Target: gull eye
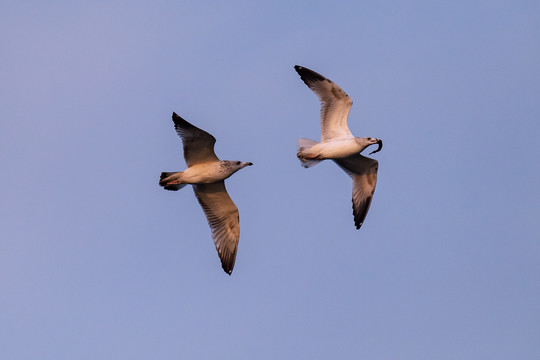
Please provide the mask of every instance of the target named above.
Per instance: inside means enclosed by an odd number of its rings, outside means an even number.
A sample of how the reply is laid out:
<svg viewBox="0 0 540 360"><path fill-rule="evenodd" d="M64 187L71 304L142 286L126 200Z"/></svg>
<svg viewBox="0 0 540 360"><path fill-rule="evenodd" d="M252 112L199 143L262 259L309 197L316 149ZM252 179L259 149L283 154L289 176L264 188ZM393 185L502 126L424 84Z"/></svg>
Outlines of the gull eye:
<svg viewBox="0 0 540 360"><path fill-rule="evenodd" d="M240 161L236 161L236 164L239 165L242 163Z"/></svg>

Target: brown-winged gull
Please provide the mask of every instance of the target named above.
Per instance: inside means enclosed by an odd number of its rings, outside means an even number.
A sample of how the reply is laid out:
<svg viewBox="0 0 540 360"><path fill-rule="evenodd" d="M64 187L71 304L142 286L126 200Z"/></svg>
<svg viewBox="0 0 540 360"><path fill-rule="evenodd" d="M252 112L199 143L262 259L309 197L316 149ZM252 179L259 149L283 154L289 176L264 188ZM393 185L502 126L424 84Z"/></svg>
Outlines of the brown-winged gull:
<svg viewBox="0 0 540 360"><path fill-rule="evenodd" d="M318 97L321 103L321 142L302 138L298 139L298 150L297 155L303 166L307 168L315 165L324 159L330 159L337 163L353 180L353 193L352 198L354 222L357 229L361 227L369 209L377 181L378 161L373 159L365 157L359 154L367 147L374 144L378 144L378 148L370 154L380 151L382 147L382 140L369 137L354 137L348 128L347 121L348 115L353 102L347 94L335 83L321 75L307 68L297 65L293 66L304 82Z"/></svg>
<svg viewBox="0 0 540 360"><path fill-rule="evenodd" d="M222 264L223 270L230 275L234 267L239 239L239 215L238 210L226 191L224 180L239 170L247 166L254 165L250 162L220 160L213 151L216 140L213 136L189 123L174 112L172 116L176 131L181 138L183 143L184 157L188 168L181 172L165 172L161 174L159 185L168 190L176 191L188 184L192 184L196 196L206 216L212 232L212 236Z"/></svg>

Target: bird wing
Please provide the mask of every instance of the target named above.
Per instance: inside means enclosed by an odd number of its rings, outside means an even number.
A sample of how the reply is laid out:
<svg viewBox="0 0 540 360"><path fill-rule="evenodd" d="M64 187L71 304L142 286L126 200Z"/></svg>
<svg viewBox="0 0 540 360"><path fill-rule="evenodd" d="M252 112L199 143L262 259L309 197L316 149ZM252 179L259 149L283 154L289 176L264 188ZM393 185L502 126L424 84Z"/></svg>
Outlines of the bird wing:
<svg viewBox="0 0 540 360"><path fill-rule="evenodd" d="M237 208L229 196L226 190L224 181L214 183L193 185L194 192L207 218L207 220L212 232L212 236L222 264L224 271L230 275L232 273L235 262L240 231L239 226L239 213Z"/></svg>
<svg viewBox="0 0 540 360"><path fill-rule="evenodd" d="M336 139L349 138L353 137L348 127L347 122L348 115L353 102L349 96L335 83L321 75L307 68L296 65L295 69L298 73L304 82L318 97L321 103L321 141L323 142Z"/></svg>
<svg viewBox="0 0 540 360"><path fill-rule="evenodd" d="M172 116L176 131L181 138L183 143L184 157L188 167L201 163L216 161L220 161L214 152L214 146L216 139L210 134L196 127L185 120L175 113Z"/></svg>
<svg viewBox="0 0 540 360"><path fill-rule="evenodd" d="M353 192L352 196L353 214L356 228L359 229L362 225L369 209L375 189L377 180L378 161L370 158L365 157L359 154L358 154L342 159L337 159L333 160L353 179Z"/></svg>

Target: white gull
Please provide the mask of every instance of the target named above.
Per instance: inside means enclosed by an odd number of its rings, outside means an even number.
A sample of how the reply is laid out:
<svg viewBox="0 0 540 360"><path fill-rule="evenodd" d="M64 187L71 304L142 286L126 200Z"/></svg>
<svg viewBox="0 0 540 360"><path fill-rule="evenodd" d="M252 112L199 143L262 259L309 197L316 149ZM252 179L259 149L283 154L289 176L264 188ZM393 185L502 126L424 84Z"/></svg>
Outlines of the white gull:
<svg viewBox="0 0 540 360"><path fill-rule="evenodd" d="M367 147L374 144L378 144L378 148L370 154L380 151L382 147L382 140L369 137L354 137L347 126L348 115L353 102L349 96L335 83L321 75L307 68L296 65L295 69L305 83L318 97L321 103L321 142L303 138L299 138L297 156L300 160L303 167L311 167L323 160L330 159L337 163L353 180L353 193L352 197L354 221L357 229L362 226L370 206L377 181L378 161L359 154Z"/></svg>

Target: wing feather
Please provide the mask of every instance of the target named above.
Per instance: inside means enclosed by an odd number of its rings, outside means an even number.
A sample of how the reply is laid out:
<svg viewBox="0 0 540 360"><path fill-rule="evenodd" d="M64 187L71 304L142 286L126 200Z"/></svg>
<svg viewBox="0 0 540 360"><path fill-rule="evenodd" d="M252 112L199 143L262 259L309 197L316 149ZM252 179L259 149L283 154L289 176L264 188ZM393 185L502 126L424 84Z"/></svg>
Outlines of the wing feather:
<svg viewBox="0 0 540 360"><path fill-rule="evenodd" d="M349 138L353 137L348 127L347 122L348 115L353 102L349 96L336 84L332 81L317 73L307 68L296 65L295 69L298 73L304 82L318 97L321 103L321 141L324 142L336 139Z"/></svg>
<svg viewBox="0 0 540 360"><path fill-rule="evenodd" d="M207 220L212 232L212 236L222 264L224 271L230 275L234 267L240 230L239 227L239 215L237 207L229 196L226 190L224 181L214 183L193 185L194 192L207 218Z"/></svg>
<svg viewBox="0 0 540 360"><path fill-rule="evenodd" d="M184 156L187 166L190 167L197 164L214 161L219 161L219 160L214 151L214 146L216 139L210 134L196 127L185 120L175 113L173 113L172 117L177 134L181 137L183 144Z"/></svg>
<svg viewBox="0 0 540 360"><path fill-rule="evenodd" d="M352 201L354 221L357 229L360 229L364 221L370 207L375 189L377 180L378 162L377 160L365 157L359 154L347 158L334 160L353 180L353 186Z"/></svg>

